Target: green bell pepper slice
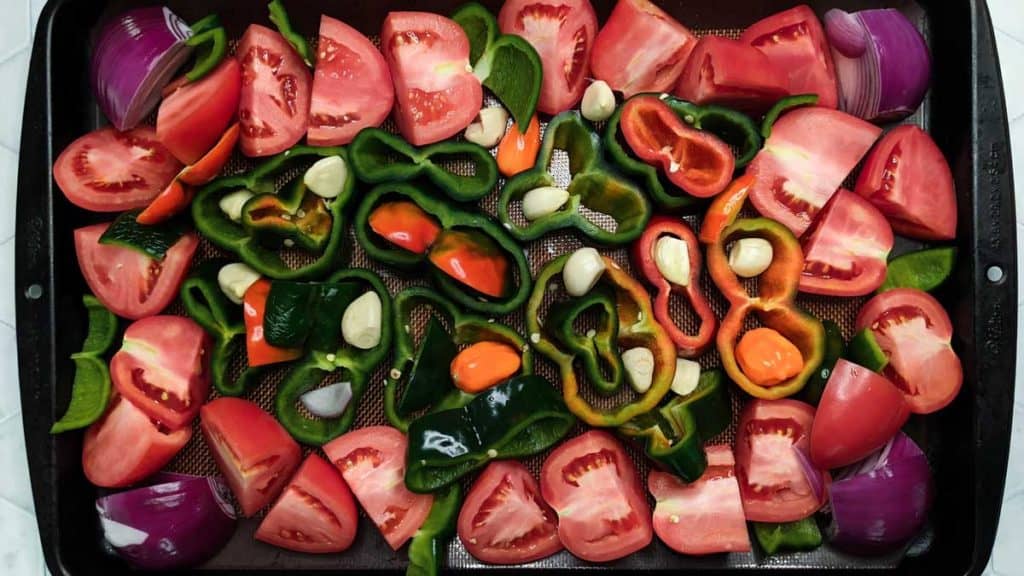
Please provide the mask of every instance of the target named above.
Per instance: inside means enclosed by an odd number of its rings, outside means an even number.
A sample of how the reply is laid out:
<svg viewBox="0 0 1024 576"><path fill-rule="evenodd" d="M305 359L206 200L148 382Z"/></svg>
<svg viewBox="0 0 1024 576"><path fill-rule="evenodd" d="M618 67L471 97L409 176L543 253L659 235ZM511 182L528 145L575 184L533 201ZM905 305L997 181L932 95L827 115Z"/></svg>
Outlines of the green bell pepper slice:
<svg viewBox="0 0 1024 576"><path fill-rule="evenodd" d="M956 261L956 247L938 247L908 253L898 256L889 261L885 280L876 292L880 293L897 288L914 288L928 292L935 290L945 283L952 274Z"/></svg>
<svg viewBox="0 0 1024 576"><path fill-rule="evenodd" d="M186 41L186 45L195 48L196 55L195 62L192 67L185 75L186 79L190 82L195 82L203 78L215 69L227 55L228 42L226 30L221 24L219 16L213 14L201 19L191 26L193 36Z"/></svg>
<svg viewBox="0 0 1024 576"><path fill-rule="evenodd" d="M378 128L366 128L359 133L349 146L349 155L354 173L361 181L373 184L407 182L420 177L426 178L453 200L459 202L472 202L478 200L490 192L498 181L498 169L496 161L489 151L474 143L461 141L446 141L419 148L415 147L398 136ZM459 175L446 168L442 161L466 159L473 167L471 175Z"/></svg>
<svg viewBox="0 0 1024 576"><path fill-rule="evenodd" d="M639 186L616 170L603 156L600 136L578 111L569 111L555 116L547 126L535 167L508 180L501 192L498 203L498 216L515 238L521 241L532 241L557 230L574 228L585 237L605 245L621 245L635 240L644 230L652 214L652 206ZM556 149L567 151L571 181L568 186L569 200L561 209L522 226L516 223L511 216L512 202L520 202L527 193L537 188L557 185L549 170ZM609 216L617 223L614 231L605 229L588 219L581 210L583 208Z"/></svg>
<svg viewBox="0 0 1024 576"><path fill-rule="evenodd" d="M819 528L813 516L798 521L780 524L755 522L753 524L754 532L758 542L767 555L773 555L781 551L807 551L816 549L822 545L822 536Z"/></svg>
<svg viewBox="0 0 1024 576"><path fill-rule="evenodd" d="M817 105L819 98L817 94L805 94L792 96L780 99L768 112L763 119L760 130L761 136L765 139L770 137L773 126L780 116L789 111L796 108Z"/></svg>
<svg viewBox="0 0 1024 576"><path fill-rule="evenodd" d="M354 221L355 235L358 242L372 259L404 269L416 269L428 264L429 274L444 295L470 310L487 314L506 314L519 308L528 298L532 284L529 264L521 246L510 236L507 231L483 213L458 209L434 195L407 184L396 183L379 185L366 194L357 210ZM410 200L426 213L436 219L444 230L455 229L474 232L487 236L496 243L508 258L517 278L512 281L518 284L506 291L507 297L497 298L481 295L429 264L427 254L417 254L394 246L378 236L369 226L369 216L381 202L395 200Z"/></svg>
<svg viewBox="0 0 1024 576"><path fill-rule="evenodd" d="M484 341L492 341L507 344L521 351L521 365L518 376L533 374L533 351L520 334L507 325L465 311L455 303L425 287L411 287L399 293L395 298L392 331L394 335L393 363L385 381L384 398L385 413L391 425L405 433L409 431L411 420L407 415L412 411L432 406L432 412L462 408L475 397L455 388L451 380L449 358L443 367L443 374L439 372L433 379L424 379L422 383L412 381L422 354L437 349L428 343L430 328L417 346L410 326L414 311L421 307L428 307L434 314L432 321L439 317L451 327L451 336L445 331L444 336L451 339L453 350L444 352L445 357L457 347ZM398 399L398 388L404 389L402 401L411 394L422 394L429 398L427 402L404 406ZM412 392L418 386L422 391Z"/></svg>
<svg viewBox="0 0 1024 576"><path fill-rule="evenodd" d="M616 307L615 294L606 287L598 287L583 296L553 308L547 324L554 338L568 350L582 361L584 370L590 382L600 395L611 395L618 392L625 379L625 371L618 347L619 319ZM598 328L593 331L593 335L577 333L573 326L576 319L586 312L596 308L600 319ZM607 370L608 376L603 375L602 363Z"/></svg>
<svg viewBox="0 0 1024 576"><path fill-rule="evenodd" d="M819 404L826 385L838 360L846 354L846 346L841 329L838 324L830 320L823 320L822 324L825 331L825 349L823 359L817 371L811 375L801 393L802 398L808 403L815 406Z"/></svg>
<svg viewBox="0 0 1024 576"><path fill-rule="evenodd" d="M216 278L219 269L230 261L222 259L215 259L204 263L184 281L180 290L180 295L186 314L199 324L212 338L213 344L210 361L211 379L215 389L221 396L241 396L254 384L265 371L263 367L246 367L233 382L228 373L236 358L240 358L247 363L245 340L246 333L241 306L229 301L220 288Z"/></svg>
<svg viewBox="0 0 1024 576"><path fill-rule="evenodd" d="M279 227L285 213L297 215L312 194L305 189L300 176L283 197L277 197L275 177L303 161L311 162L328 156L339 156L348 163L348 153L344 148L296 146L267 160L248 173L220 178L202 188L192 203L191 212L197 230L215 245L236 255L253 269L270 278L292 280L322 278L338 267L342 260L342 247L345 240L344 209L354 192L354 178L348 178L340 195L327 203L330 220L329 233L315 233ZM310 251L314 258L312 262L292 268L282 258L276 247L287 244L286 240L323 247L318 251ZM227 195L238 190L247 190L256 195L243 206L243 221L248 220L248 225L232 221L220 208L219 201ZM258 211L253 218L252 210L269 210L276 207L277 218L272 227ZM323 200L315 198L315 203L325 204ZM293 204L301 193L298 205ZM323 225L323 217L317 222Z"/></svg>
<svg viewBox="0 0 1024 576"><path fill-rule="evenodd" d="M889 361L889 357L881 348L877 341L873 332L870 327L866 327L855 334L851 340L847 349L846 358L855 363L877 373L882 374Z"/></svg>
<svg viewBox="0 0 1024 576"><path fill-rule="evenodd" d="M392 300L386 286L377 274L369 270L352 268L337 272L328 279L328 283L355 283L364 288L376 292L381 301L382 332L380 342L371 349L361 350L342 342L336 351L312 350L286 375L279 386L275 402L276 417L290 434L298 441L310 445L319 446L339 436L348 430L354 422L358 406L370 377L375 369L385 358L391 345L392 331L387 319L392 318ZM298 412L297 403L303 394L315 388L329 375L348 380L351 384L352 394L351 400L341 415L335 418L310 418ZM340 332L340 322L337 328Z"/></svg>
<svg viewBox="0 0 1024 576"><path fill-rule="evenodd" d="M288 183L282 191L276 194L260 194L249 200L243 207L241 217L242 225L250 235L258 240L261 245L278 249L282 247L297 246L313 253L322 253L332 237L333 216L321 199L307 189L301 175Z"/></svg>
<svg viewBox="0 0 1024 576"><path fill-rule="evenodd" d="M572 428L576 421L550 383L538 375L516 377L483 392L462 408L427 414L410 424L405 483L411 491L421 493L432 492L456 482L461 477L495 459L519 458L539 453L554 445Z"/></svg>
<svg viewBox="0 0 1024 576"><path fill-rule="evenodd" d="M268 5L269 17L280 33L301 57L306 65L311 68L315 67L316 56L303 35L295 30L292 26L290 19L281 0L272 0Z"/></svg>
<svg viewBox="0 0 1024 576"><path fill-rule="evenodd" d="M453 484L442 492L435 494L433 503L427 518L411 539L408 552L409 562L406 572L406 576L435 576L439 574L446 544L455 533L457 520L462 502L462 490L458 484Z"/></svg>
<svg viewBox="0 0 1024 576"><path fill-rule="evenodd" d="M70 403L64 414L51 428L50 433L54 434L86 427L100 419L106 410L111 394L111 379L106 361L103 356L113 344L118 326L117 317L108 310L93 295L85 295L82 299L88 314L88 325L87 334L80 351L71 355L76 367Z"/></svg>

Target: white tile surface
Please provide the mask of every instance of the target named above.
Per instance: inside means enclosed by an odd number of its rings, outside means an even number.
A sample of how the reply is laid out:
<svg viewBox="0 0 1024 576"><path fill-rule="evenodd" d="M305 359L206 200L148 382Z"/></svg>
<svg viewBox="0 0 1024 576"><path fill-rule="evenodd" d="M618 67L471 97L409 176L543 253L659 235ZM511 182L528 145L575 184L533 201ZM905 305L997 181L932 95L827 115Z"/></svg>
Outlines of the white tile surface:
<svg viewBox="0 0 1024 576"><path fill-rule="evenodd" d="M33 33L34 22L30 17L30 6L26 0L6 0L3 4L3 16L0 20L0 62L6 60L9 56L25 49L28 45Z"/></svg>

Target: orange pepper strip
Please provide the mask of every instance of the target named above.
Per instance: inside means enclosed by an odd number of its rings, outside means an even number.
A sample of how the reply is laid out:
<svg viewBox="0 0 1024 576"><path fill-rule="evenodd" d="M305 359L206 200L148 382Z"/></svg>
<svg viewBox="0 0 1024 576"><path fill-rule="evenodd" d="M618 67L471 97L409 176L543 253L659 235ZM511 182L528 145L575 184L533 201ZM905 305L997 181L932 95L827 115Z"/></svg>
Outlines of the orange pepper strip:
<svg viewBox="0 0 1024 576"><path fill-rule="evenodd" d="M709 207L701 224L699 238L702 243L711 244L717 242L723 230L735 221L744 204L755 179L752 175L745 174L732 182L729 187L717 196Z"/></svg>
<svg viewBox="0 0 1024 576"><path fill-rule="evenodd" d="M736 357L742 371L755 383L764 387L770 387L783 382L799 374L804 366L804 359L799 349L791 342L774 329L761 327L751 330L744 334L736 348Z"/></svg>
<svg viewBox="0 0 1024 576"><path fill-rule="evenodd" d="M451 364L451 375L455 386L467 393L477 393L503 382L519 371L521 364L521 358L519 352L508 344L491 341L481 341L461 351L453 360Z"/></svg>
<svg viewBox="0 0 1024 576"><path fill-rule="evenodd" d="M215 146L198 161L182 170L178 178L188 185L199 186L207 183L217 176L223 167L229 160L234 150L240 135L240 127L236 121L222 136Z"/></svg>
<svg viewBox="0 0 1024 576"><path fill-rule="evenodd" d="M531 119L525 134L521 132L517 124L513 123L499 144L496 158L499 170L504 177L510 177L532 168L536 162L541 142L540 126L538 118L535 114Z"/></svg>

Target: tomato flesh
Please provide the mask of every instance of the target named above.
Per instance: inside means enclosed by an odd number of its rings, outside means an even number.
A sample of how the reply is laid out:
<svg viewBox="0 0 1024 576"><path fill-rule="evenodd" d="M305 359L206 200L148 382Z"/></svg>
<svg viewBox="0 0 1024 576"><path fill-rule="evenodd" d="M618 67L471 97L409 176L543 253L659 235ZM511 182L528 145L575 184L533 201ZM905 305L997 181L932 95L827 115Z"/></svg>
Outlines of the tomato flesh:
<svg viewBox="0 0 1024 576"><path fill-rule="evenodd" d="M435 218L424 211L416 204L410 201L394 201L384 203L374 208L368 220L371 229L380 236L395 245L417 254L424 254L435 241L441 232L441 226Z"/></svg>
<svg viewBox="0 0 1024 576"><path fill-rule="evenodd" d="M761 51L741 42L721 37L708 36L701 39L694 48L674 90L674 94L697 104L708 104L713 103L752 112L764 112L786 94L783 75Z"/></svg>
<svg viewBox="0 0 1024 576"><path fill-rule="evenodd" d="M242 78L241 67L235 58L227 57L210 74L198 81L184 84L165 97L159 108L156 128L159 141L183 164L190 165L200 160L220 139L237 114L241 94Z"/></svg>
<svg viewBox="0 0 1024 576"><path fill-rule="evenodd" d="M441 232L436 241L430 249L428 257L433 265L450 277L484 295L496 298L504 297L507 293L509 283L509 264L507 254L491 238L475 231L453 229Z"/></svg>

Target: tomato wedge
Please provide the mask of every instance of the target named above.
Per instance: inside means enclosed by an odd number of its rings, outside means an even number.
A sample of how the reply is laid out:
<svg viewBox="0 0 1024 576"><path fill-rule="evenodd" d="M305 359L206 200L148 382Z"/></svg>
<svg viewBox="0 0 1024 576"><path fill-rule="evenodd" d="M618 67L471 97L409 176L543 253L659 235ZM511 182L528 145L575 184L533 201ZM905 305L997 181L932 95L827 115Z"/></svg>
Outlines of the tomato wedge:
<svg viewBox="0 0 1024 576"><path fill-rule="evenodd" d="M911 411L918 414L932 413L950 404L960 391L963 375L960 359L951 347L952 326L948 315L939 302L925 292L909 288L901 288L884 292L869 300L859 312L856 323L856 330L870 328L878 344L889 360L882 373L902 391Z"/></svg>
<svg viewBox="0 0 1024 576"><path fill-rule="evenodd" d="M318 52L312 87L308 136L308 144L316 146L332 146L348 144L362 128L380 126L391 111L394 100L390 71L381 53L366 36L354 28L336 19L322 14L319 32Z"/></svg>
<svg viewBox="0 0 1024 576"><path fill-rule="evenodd" d="M158 110L156 130L159 141L183 164L188 165L196 163L220 140L222 135L237 115L242 83L241 67L235 58L227 57L210 74L196 82L184 83L164 98Z"/></svg>
<svg viewBox="0 0 1024 576"><path fill-rule="evenodd" d="M957 225L956 195L950 167L942 152L928 134L916 126L906 125L894 128L882 138L869 155L857 181L855 190L878 208L887 218L896 232L906 236L928 240L949 240L955 238Z"/></svg>
<svg viewBox="0 0 1024 576"><path fill-rule="evenodd" d="M882 130L876 126L846 113L820 107L797 108L785 114L775 123L764 147L747 168L747 173L755 177L755 183L750 192L750 200L760 213L785 225L799 237L803 235L821 210L875 141Z"/></svg>
<svg viewBox="0 0 1024 576"><path fill-rule="evenodd" d="M841 188L826 205L804 239L803 246L805 261L799 284L800 291L816 294L839 296L859 296L871 293L883 283L886 276L888 255L895 243L891 228L883 215L864 198Z"/></svg>
<svg viewBox="0 0 1024 576"><path fill-rule="evenodd" d="M419 146L446 139L462 131L478 116L482 103L482 86L469 65L469 41L461 27L450 18L426 12L390 12L385 20L381 34L382 51L390 71L395 91L395 119L402 135L408 142Z"/></svg>
<svg viewBox="0 0 1024 576"><path fill-rule="evenodd" d="M648 476L648 489L656 501L653 518L654 531L665 544L677 552L694 555L701 555L728 552L748 552L751 548L739 487L735 475L735 462L731 448L725 445L710 445L705 448L708 466L703 475L695 482L688 484L672 474L654 470Z"/></svg>
<svg viewBox="0 0 1024 576"><path fill-rule="evenodd" d="M496 298L504 297L507 293L509 284L509 264L507 254L488 236L470 230L452 229L440 233L427 255L431 263L450 277L484 295Z"/></svg>
<svg viewBox="0 0 1024 576"><path fill-rule="evenodd" d="M407 489L404 482L405 459L408 443L407 439L399 430L386 426L373 426L349 432L325 445L323 449L329 459L339 470L367 514L376 525L391 548L397 550L418 530L428 515L433 502L433 496L429 494L414 494Z"/></svg>
<svg viewBox="0 0 1024 576"><path fill-rule="evenodd" d="M62 151L53 167L53 178L68 200L79 207L98 212L117 212L145 206L171 182L182 166L160 142L153 127L141 126L127 132L118 132L111 127L99 129L78 138Z"/></svg>
<svg viewBox="0 0 1024 576"><path fill-rule="evenodd" d="M617 440L605 431L591 430L558 446L545 460L541 473L541 490L544 498L554 509L559 517L558 534L563 545L573 554L587 561L604 562L622 558L647 546L653 538L650 509L639 477L630 458Z"/></svg>
<svg viewBox="0 0 1024 576"><path fill-rule="evenodd" d="M74 230L76 254L80 269L90 289L107 309L124 318L137 319L158 314L177 297L179 288L187 273L199 242L198 236L193 232L187 233L168 250L163 260L159 261L132 249L108 244L100 244L99 239L111 223L101 223Z"/></svg>
<svg viewBox="0 0 1024 576"><path fill-rule="evenodd" d="M589 73L590 54L598 29L598 23L594 9L589 0L506 0L497 16L501 33L519 35L525 39L534 47L541 59L543 72L541 91L537 108L541 112L554 115L572 108L581 100Z"/></svg>
<svg viewBox="0 0 1024 576"><path fill-rule="evenodd" d="M132 323L125 332L122 346L110 361L110 373L114 384L120 394L141 409L151 419L172 431L190 425L207 398L210 387L210 374L208 367L211 349L211 339L199 325L189 318L178 316L151 316Z"/></svg>
<svg viewBox="0 0 1024 576"><path fill-rule="evenodd" d="M590 59L590 66L594 77L607 83L614 90L621 91L627 99L637 93L650 92L665 92L674 87L697 41L693 33L649 0L620 0L595 38Z"/></svg>
<svg viewBox="0 0 1024 576"><path fill-rule="evenodd" d="M467 551L477 559L492 564L521 564L548 557L563 548L559 538L555 513L542 499L537 482L521 462L511 461L492 461L474 483L463 504L458 519L458 535Z"/></svg>
<svg viewBox="0 0 1024 576"><path fill-rule="evenodd" d="M251 517L277 497L300 462L301 454L299 446L278 422L275 418L250 401L237 398L224 397L211 401L200 409L201 429L209 450L239 503L244 517Z"/></svg>
<svg viewBox="0 0 1024 576"><path fill-rule="evenodd" d="M746 519L759 522L789 522L806 518L815 512L827 501L828 473L823 471L825 486L820 496L816 495L806 476L796 450L807 451L815 413L814 407L803 402L788 399L776 400L756 399L748 403L741 414L737 430L735 453L737 473Z"/></svg>
<svg viewBox="0 0 1024 576"><path fill-rule="evenodd" d="M317 454L310 454L302 464L255 532L255 539L283 548L304 553L337 553L348 549L355 539L358 523L357 509L351 492L337 470Z"/></svg>
<svg viewBox="0 0 1024 576"><path fill-rule="evenodd" d="M242 66L242 84L238 116L241 126L241 149L243 154L252 157L268 156L282 152L299 142L307 131L310 105L311 75L301 58L278 32L253 23L247 28L238 45L236 52Z"/></svg>
<svg viewBox="0 0 1024 576"><path fill-rule="evenodd" d="M787 95L784 72L777 69L763 52L744 43L726 38L707 35L698 42L691 53L675 88L674 93L684 99L700 104L713 103L752 112L765 112L778 100Z"/></svg>

